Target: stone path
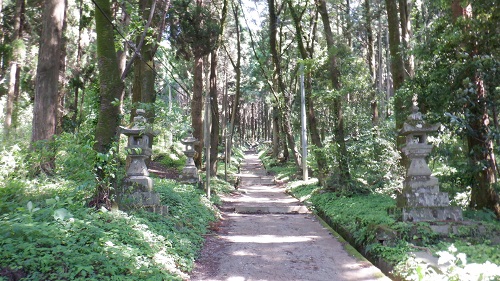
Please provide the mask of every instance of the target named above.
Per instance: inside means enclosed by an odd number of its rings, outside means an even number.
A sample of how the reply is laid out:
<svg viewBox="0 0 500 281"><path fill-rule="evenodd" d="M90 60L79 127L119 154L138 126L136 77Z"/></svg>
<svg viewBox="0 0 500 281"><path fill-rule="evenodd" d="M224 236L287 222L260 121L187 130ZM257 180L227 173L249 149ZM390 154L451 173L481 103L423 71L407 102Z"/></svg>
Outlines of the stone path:
<svg viewBox="0 0 500 281"><path fill-rule="evenodd" d="M390 280L368 261L355 258L346 251L343 243L334 238L327 228L297 200L285 193L284 189L275 185L273 177L269 176L255 153L248 152L246 156L241 170L241 180L239 194L225 197L223 206L224 218L223 222L214 236L208 237L201 255L196 264L190 280L216 280L239 281L268 280L272 281L315 280L340 280L366 281L373 280Z"/></svg>

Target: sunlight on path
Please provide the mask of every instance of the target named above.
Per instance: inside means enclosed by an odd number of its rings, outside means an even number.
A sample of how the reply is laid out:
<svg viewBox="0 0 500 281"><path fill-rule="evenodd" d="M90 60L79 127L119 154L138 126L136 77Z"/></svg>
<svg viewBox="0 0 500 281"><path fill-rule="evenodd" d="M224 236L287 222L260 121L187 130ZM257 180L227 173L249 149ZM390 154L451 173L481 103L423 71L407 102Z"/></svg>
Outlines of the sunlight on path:
<svg viewBox="0 0 500 281"><path fill-rule="evenodd" d="M285 193L284 187L275 186L273 177L269 176L255 153L247 153L242 168L240 194L223 198L225 211L223 224L215 237L210 237L195 268L191 280L243 280L247 281L258 280L281 281L306 280L310 281L337 280L367 281L372 280L390 280L368 261L355 259L345 251L344 245L334 238L328 230L322 226L316 217L312 214L294 198Z"/></svg>

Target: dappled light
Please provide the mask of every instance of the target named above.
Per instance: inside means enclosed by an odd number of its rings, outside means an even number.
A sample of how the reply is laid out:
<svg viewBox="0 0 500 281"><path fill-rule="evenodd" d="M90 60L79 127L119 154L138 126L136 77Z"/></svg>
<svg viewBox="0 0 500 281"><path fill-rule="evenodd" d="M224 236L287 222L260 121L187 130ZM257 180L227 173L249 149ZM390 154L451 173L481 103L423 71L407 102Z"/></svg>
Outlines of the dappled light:
<svg viewBox="0 0 500 281"><path fill-rule="evenodd" d="M0 280L249 280L289 281L294 280L404 280L483 281L500 279L500 173L497 162L500 145L500 29L500 6L497 1L297 0L42 0L0 1Z"/></svg>

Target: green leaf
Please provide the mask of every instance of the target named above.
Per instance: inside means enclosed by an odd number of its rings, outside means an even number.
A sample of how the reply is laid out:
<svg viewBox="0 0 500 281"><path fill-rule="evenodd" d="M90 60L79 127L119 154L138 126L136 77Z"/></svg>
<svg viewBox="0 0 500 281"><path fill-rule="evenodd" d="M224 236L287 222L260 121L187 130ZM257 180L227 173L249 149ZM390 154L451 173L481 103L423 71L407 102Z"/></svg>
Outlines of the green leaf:
<svg viewBox="0 0 500 281"><path fill-rule="evenodd" d="M54 211L54 219L56 220L60 220L62 221L68 218L71 218L72 216L72 215L69 211L64 208L61 208Z"/></svg>

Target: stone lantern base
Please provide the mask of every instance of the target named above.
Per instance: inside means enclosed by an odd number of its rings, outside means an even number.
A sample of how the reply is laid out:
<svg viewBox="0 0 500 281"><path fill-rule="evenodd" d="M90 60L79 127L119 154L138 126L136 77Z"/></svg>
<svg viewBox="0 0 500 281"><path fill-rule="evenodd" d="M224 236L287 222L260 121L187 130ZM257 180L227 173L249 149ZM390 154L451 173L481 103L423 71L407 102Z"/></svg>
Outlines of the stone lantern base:
<svg viewBox="0 0 500 281"><path fill-rule="evenodd" d="M179 176L180 182L185 183L192 184L196 184L200 181L198 171L196 167L197 166L186 166L182 171L181 175Z"/></svg>

